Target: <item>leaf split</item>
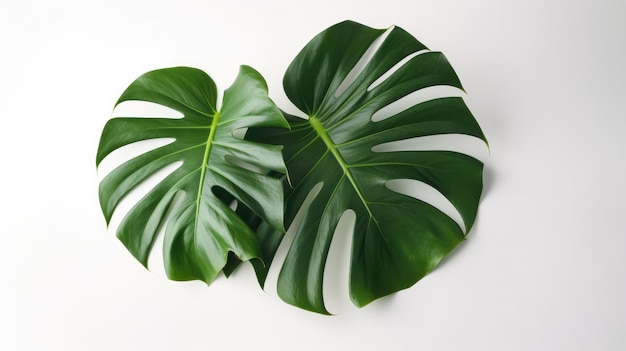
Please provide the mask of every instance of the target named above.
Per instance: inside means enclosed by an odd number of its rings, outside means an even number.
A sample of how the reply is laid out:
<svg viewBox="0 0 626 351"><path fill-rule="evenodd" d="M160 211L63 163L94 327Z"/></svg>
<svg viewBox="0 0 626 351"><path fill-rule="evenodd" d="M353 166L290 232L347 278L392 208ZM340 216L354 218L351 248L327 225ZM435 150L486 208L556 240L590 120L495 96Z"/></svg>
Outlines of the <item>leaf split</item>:
<svg viewBox="0 0 626 351"><path fill-rule="evenodd" d="M487 142L475 119L460 96L440 96L398 109L386 108L420 91L440 86L463 90L458 78L442 53L432 52L403 29L394 26L387 30L373 29L348 20L332 26L311 40L288 67L283 81L286 95L308 117L308 121L280 111L268 96L267 85L259 73L244 65L233 85L224 92L223 107L216 111L217 88L209 76L194 68L178 67L148 72L131 84L118 101L140 100L160 104L184 114L182 119L124 117L110 120L103 130L97 157L98 164L115 149L140 140L172 137L175 141L138 156L119 166L100 182L100 201L107 221L121 200L149 176L176 161L183 164L159 183L126 214L116 234L132 254L145 265L159 227L165 225L164 261L169 278L176 280L199 279L210 283L222 269L229 276L241 261L251 261L262 286L287 227L297 227L278 279L278 295L289 304L328 315L323 298L323 278L333 234L344 212L353 211L355 217L350 268L350 295L356 306L363 306L381 297L409 287L431 271L466 235L454 220L424 200L392 190L387 184L400 179L421 182L443 196L458 211L468 231L474 222L482 189L482 162L459 152L440 150L379 150L378 146L414 138L447 134L463 134ZM298 224L294 217L306 200L312 203ZM234 131L248 129L244 139L233 137ZM171 209L175 194L183 192L182 199ZM308 199L312 190L320 190L312 200ZM385 110L385 119L375 117ZM237 207L228 206L236 199Z"/></svg>

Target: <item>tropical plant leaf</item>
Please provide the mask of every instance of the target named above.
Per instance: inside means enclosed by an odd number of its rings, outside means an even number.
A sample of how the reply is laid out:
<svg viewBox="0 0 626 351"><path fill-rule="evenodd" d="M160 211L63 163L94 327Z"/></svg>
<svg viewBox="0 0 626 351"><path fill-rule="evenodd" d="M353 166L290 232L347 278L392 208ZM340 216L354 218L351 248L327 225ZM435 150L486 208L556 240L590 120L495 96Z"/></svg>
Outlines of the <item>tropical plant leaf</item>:
<svg viewBox="0 0 626 351"><path fill-rule="evenodd" d="M308 194L319 184L323 184L296 231L278 279L278 295L288 303L319 313L327 313L322 296L324 268L335 227L345 210L353 210L356 216L353 235L349 282L351 299L358 306L363 306L378 298L411 286L428 273L465 237L465 231L451 218L425 201L390 190L389 181L397 179L410 179L428 184L445 196L459 211L468 232L474 222L482 187L482 163L467 155L450 151L373 151L374 146L405 139L438 134L463 134L487 140L461 97L443 97L417 104L378 121L371 120L376 112L413 92L432 86L450 86L462 89L459 79L442 53L431 51L401 28L395 27L387 31L375 29L347 21L326 29L305 46L288 68L283 81L287 96L309 119L286 115L292 130L264 128L249 132L246 138L284 146L283 152L290 175L291 186L286 184L286 206L285 223L290 226ZM263 224L257 232L268 262L273 258L283 234ZM385 38L366 64L358 61L381 38ZM266 280L267 266L254 264L261 284Z"/></svg>
<svg viewBox="0 0 626 351"><path fill-rule="evenodd" d="M225 265L229 254L237 260L263 259L258 240L245 221L229 205L230 199L237 199L246 211L254 213L277 230L283 231L284 198L280 180L253 170L254 166L264 170L286 173L280 147L243 140L233 134L237 129L266 127L289 128L280 111L268 97L266 84L260 74L250 67L242 66L233 86L225 90L221 110L217 109L217 89L211 78L200 70L187 67L167 68L146 73L133 82L122 95L116 105L125 101L134 100L152 102L177 110L185 116L181 119L161 118L114 118L107 123L102 134L97 155L97 165L114 150L137 141L159 138L174 138L173 142L138 156L120 165L101 181L99 191L101 207L108 223L120 201L141 183L160 169L178 162L180 166L158 183L123 218L116 234L131 253L145 266L159 228L167 221L163 251L166 273L172 280L187 280L198 279L210 283ZM180 200L172 203L178 193Z"/></svg>

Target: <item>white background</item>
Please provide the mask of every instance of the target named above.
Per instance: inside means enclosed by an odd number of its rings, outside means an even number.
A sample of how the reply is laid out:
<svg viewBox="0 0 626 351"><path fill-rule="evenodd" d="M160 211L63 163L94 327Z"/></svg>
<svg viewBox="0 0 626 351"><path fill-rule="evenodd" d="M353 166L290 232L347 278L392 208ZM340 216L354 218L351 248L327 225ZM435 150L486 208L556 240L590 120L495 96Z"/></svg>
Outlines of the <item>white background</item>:
<svg viewBox="0 0 626 351"><path fill-rule="evenodd" d="M0 11L0 156L1 235L0 350L624 350L626 346L626 225L624 219L626 137L624 98L626 94L626 2L622 0L524 1L341 1L337 0L295 1L34 1L6 2ZM100 133L120 92L139 75L152 69L182 65L198 67L210 74L222 90L231 84L241 63L253 66L267 78L271 95L279 105L287 103L281 86L282 74L296 53L318 32L346 18L377 28L400 25L434 50L445 52L469 94L467 101L490 142L491 152L486 158L485 189L475 227L463 244L434 272L413 287L358 310L350 305L341 285L329 295L329 308L338 315L327 317L300 310L283 303L272 290L260 291L250 269L243 267L232 279L219 278L210 286L197 282L169 282L157 267L149 272L133 259L106 226L98 205L95 156Z"/></svg>

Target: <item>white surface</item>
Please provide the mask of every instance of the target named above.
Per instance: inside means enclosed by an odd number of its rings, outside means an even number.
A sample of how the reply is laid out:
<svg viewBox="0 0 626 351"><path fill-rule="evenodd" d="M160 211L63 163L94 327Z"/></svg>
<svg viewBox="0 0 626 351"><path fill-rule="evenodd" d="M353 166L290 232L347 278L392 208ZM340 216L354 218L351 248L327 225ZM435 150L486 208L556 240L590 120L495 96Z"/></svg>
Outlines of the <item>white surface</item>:
<svg viewBox="0 0 626 351"><path fill-rule="evenodd" d="M92 1L13 1L0 11L0 87L1 222L0 266L2 270L0 350L572 350L622 350L626 348L626 254L626 226L624 220L626 137L624 98L626 91L626 5L623 0L573 1L329 1ZM101 131L119 94L132 80L148 70L177 65L191 65L207 71L222 89L231 84L241 63L251 65L265 76L276 103L287 104L281 85L283 71L300 48L319 31L347 18L381 29L396 23L410 32L432 49L445 52L469 94L468 103L490 141L491 154L486 161L486 186L476 225L466 241L433 273L413 287L359 310L351 307L346 296L332 295L328 306L342 313L331 318L297 310L258 288L249 267L239 271L232 280L221 278L212 284L168 282L161 273L145 271L106 228L97 201L96 148Z"/></svg>

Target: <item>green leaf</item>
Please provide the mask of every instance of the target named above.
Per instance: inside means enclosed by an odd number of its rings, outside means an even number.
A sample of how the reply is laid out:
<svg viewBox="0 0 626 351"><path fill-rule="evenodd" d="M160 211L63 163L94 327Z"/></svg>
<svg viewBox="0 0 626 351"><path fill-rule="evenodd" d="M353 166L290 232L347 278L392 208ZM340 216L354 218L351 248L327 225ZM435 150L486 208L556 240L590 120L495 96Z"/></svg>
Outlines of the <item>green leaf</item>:
<svg viewBox="0 0 626 351"><path fill-rule="evenodd" d="M144 140L159 138L175 138L174 142L145 153L122 164L101 181L99 193L102 210L108 223L120 201L141 183L164 167L178 162L182 164L150 190L122 219L117 235L131 253L145 266L159 228L166 224L163 252L165 268L169 278L176 280L198 279L210 283L225 265L230 252L234 259L247 260L263 257L259 243L254 233L238 214L251 211L278 231L283 231L284 196L280 180L253 170L252 166L265 170L286 173L280 147L244 140L233 135L235 131L247 128L270 127L289 128L280 111L268 97L266 84L261 75L250 67L242 66L234 84L225 91L221 109L217 110L217 90L213 81L206 73L194 68L180 67L157 70L146 73L133 82L122 95L117 104L131 100L152 102L177 110L185 116L181 119L159 118L114 118L107 123L102 134L97 155L97 165L113 151L125 145ZM246 211L234 211L229 207L230 199L237 199ZM177 193L181 200L173 203Z"/></svg>
<svg viewBox="0 0 626 351"><path fill-rule="evenodd" d="M439 134L465 134L487 141L461 97L443 97L422 102L375 122L371 120L376 112L413 92L432 86L449 86L462 89L460 81L442 53L431 51L401 28L395 27L388 31L369 28L353 22L342 22L322 32L305 46L288 68L284 80L285 93L299 109L308 115L309 120L287 115L291 131L265 128L250 132L246 138L282 145L292 186L286 185L286 225L290 226L305 199L317 184L323 184L297 229L278 279L278 295L288 303L319 313L327 313L322 296L324 268L335 227L345 210L353 210L356 216L352 245L349 286L352 301L358 306L363 306L378 298L411 286L428 273L465 237L465 232L455 221L425 201L390 190L389 181L397 179L410 179L428 184L445 196L459 211L468 232L474 222L482 187L482 163L467 155L450 151L372 151L375 146L404 139ZM272 260L283 234L266 225L257 230L267 261ZM385 38L366 64L358 61L381 37ZM267 266L255 264L259 280L263 284L268 270ZM355 67L363 66L359 74L351 73Z"/></svg>

